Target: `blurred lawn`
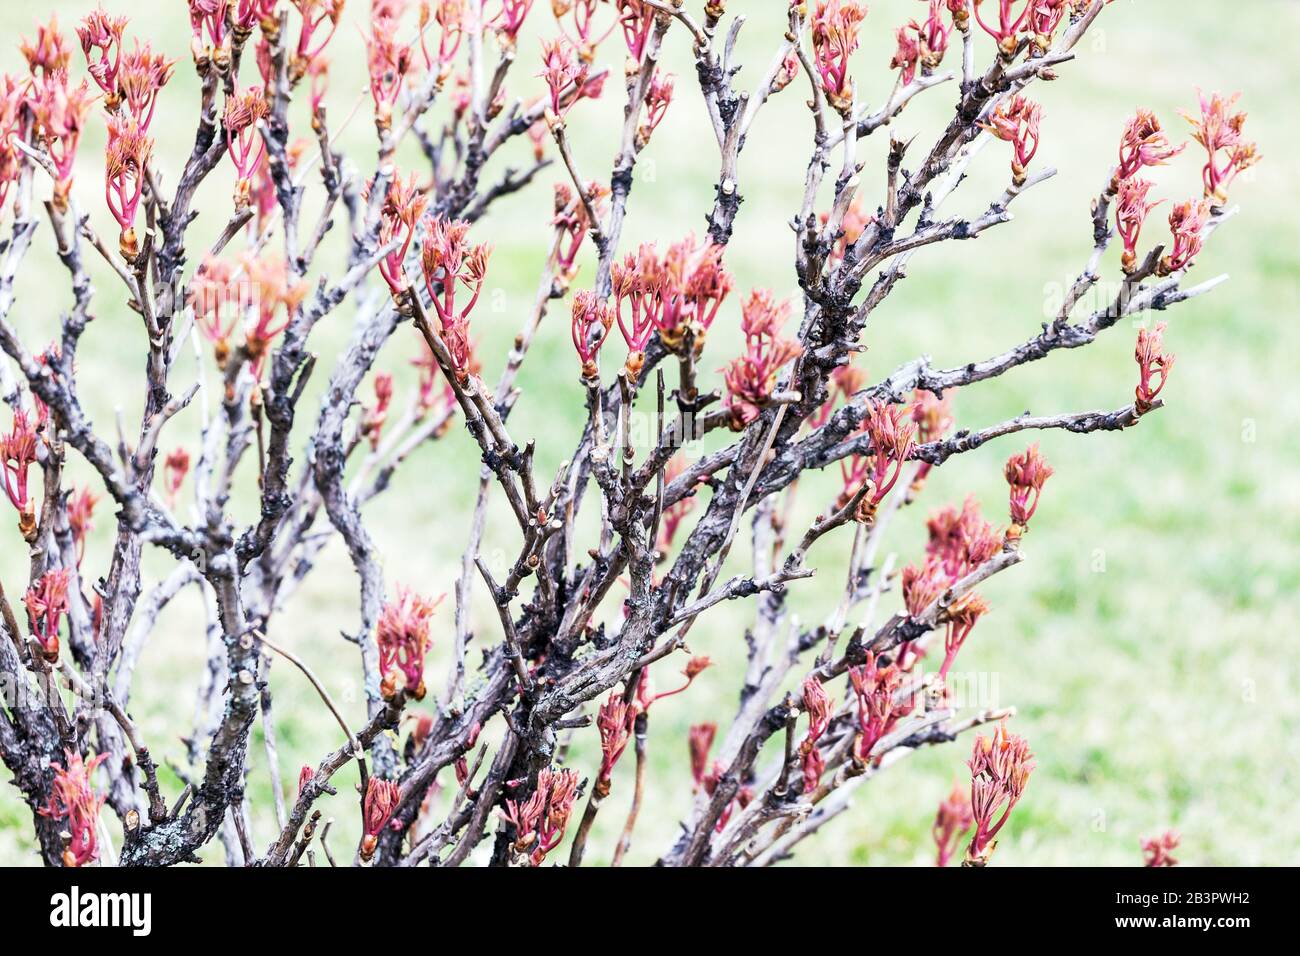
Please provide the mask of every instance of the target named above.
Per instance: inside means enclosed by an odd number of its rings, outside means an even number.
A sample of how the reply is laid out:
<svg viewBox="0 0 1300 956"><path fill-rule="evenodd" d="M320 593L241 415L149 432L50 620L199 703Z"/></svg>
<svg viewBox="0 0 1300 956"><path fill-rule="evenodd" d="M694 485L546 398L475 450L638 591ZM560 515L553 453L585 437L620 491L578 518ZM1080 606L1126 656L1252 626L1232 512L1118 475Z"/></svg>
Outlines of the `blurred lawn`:
<svg viewBox="0 0 1300 956"><path fill-rule="evenodd" d="M1126 434L1040 436L1056 472L1025 546L1030 560L986 586L995 611L978 629L961 663L986 675L1037 753L1038 767L997 853L1000 864L1129 865L1139 861L1138 837L1172 826L1183 832L1181 859L1190 864L1296 863L1300 822L1295 813L1298 670L1291 634L1300 575L1299 395L1293 385L1298 349L1295 89L1300 82L1294 51L1275 41L1300 29L1295 2L1248 0L1226 17L1217 4L1121 0L1106 11L1058 82L1033 88L1046 107L1040 163L1062 171L1016 207L1016 219L969 244L925 250L867 331L866 367L876 376L927 350L941 366L987 356L1033 334L1090 249L1088 201L1103 184L1122 123L1138 104L1153 107L1177 137L1185 129L1174 108L1194 106L1195 88L1239 90L1265 161L1235 188L1243 213L1213 238L1192 279L1230 272L1231 283L1168 314L1167 345L1179 355L1162 410ZM453 590L476 483L473 442L456 431L416 454L367 517L394 581L434 593ZM741 159L742 209L727 260L743 290L758 283L793 292L788 221L799 203L810 123L797 86L766 106ZM690 722L730 719L741 674L745 609L732 606L695 627L691 647L721 664L652 712L652 781L631 859L648 863L670 844L691 799L684 735ZM931 859L928 829L937 802L962 770L969 741L921 752L861 790L857 805L804 847L798 862L914 864ZM700 108L685 36L675 29L665 62L678 77L678 98L639 165L623 245L701 230L716 175L716 149ZM1090 347L1054 357L957 396L960 424L976 428L1028 409L1041 414L1121 406L1132 399L1134 327L1125 322ZM504 200L477 233L493 242L490 307L475 318L488 380L492 380L533 296L555 169L530 194ZM167 611L139 669L132 709L156 757L181 763L203 652L201 606L192 592ZM359 722L356 651L338 632L356 627L355 581L343 551L334 546L279 620L279 637L308 659ZM563 317L552 315L524 367L512 434L536 440L543 475L570 454L580 428L580 390ZM144 336L106 270L96 263L95 317L81 351L82 395L105 432L119 408L134 431L142 398L137 386ZM172 0L134 18L132 29L181 60L155 120L160 165L172 183L190 147L195 89L183 2ZM896 526L887 546L908 562L923 546L922 510L976 491L992 516L1006 507L1000 464L1024 442L1003 441L953 460L933 476L920 509ZM300 675L278 662L272 673L281 762L290 786L297 767L339 744L338 731ZM33 344L51 338L68 297L45 223L21 275L13 317ZM876 0L855 62L861 95L876 103L888 95L892 28L920 11L915 0ZM615 81L597 109L577 111L571 123L584 177L607 178L623 103ZM360 92L362 0L353 0L334 44L335 75L327 103L336 125ZM791 604L807 622L826 615L841 582L847 530L812 553L820 574L792 591ZM990 143L950 210L976 214L1006 184L1007 152ZM82 146L76 194L104 235L113 235L99 197L103 133L97 117ZM0 863L34 863L26 808L8 786L0 791ZM740 85L754 84L780 34L775 12L754 13L739 42ZM897 121L896 134L926 148L956 93L950 84L923 97ZM630 796L630 756L598 821L589 859L606 860ZM257 845L270 840L274 825L259 725L249 780ZM203 187L192 250L223 224L231 187L228 167ZM1198 189L1195 157L1155 173L1158 195L1178 199ZM368 106L343 134L344 148L364 172L374 165ZM704 368L720 367L736 349L737 294L711 340ZM350 776L338 776L336 855L356 836ZM413 337L404 329L378 362L409 387ZM511 520L494 507L483 549L506 556L518 549ZM808 520L838 484L833 473L803 482L798 520ZM883 184L884 132L864 144L866 196ZM107 567L112 525L105 507L84 570L92 576ZM350 333L346 307L325 322L316 348L330 357ZM21 593L26 558L11 536L0 561L8 590ZM32 34L31 7L5 3L0 18L5 38ZM170 426L163 446L195 443L200 415L191 407ZM574 736L569 760L586 774L595 769L596 734ZM513 82L534 84L536 39L523 40ZM495 640L498 624L480 592L474 618L483 644ZM442 611L431 673L443 675L452 621ZM49 3L69 32L93 0ZM8 43L0 64L17 71L22 60ZM256 501L247 492L235 505L251 521ZM1149 243L1163 231L1163 208L1148 224ZM183 361L171 384L183 388L193 369ZM671 663L655 674L662 687L676 681ZM1107 283L1119 274L1114 253L1106 259ZM154 575L168 569L155 553L147 566ZM545 2L532 15L551 29Z"/></svg>

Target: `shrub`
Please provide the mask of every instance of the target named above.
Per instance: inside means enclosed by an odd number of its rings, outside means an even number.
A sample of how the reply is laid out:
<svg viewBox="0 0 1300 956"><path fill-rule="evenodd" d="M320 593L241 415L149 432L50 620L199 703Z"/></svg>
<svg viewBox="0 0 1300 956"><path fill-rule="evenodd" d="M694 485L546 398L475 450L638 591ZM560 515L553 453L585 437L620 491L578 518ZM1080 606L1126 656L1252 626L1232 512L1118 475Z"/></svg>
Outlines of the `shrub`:
<svg viewBox="0 0 1300 956"><path fill-rule="evenodd" d="M53 21L20 47L29 69L0 88L0 198L12 223L0 254L0 342L10 427L1 440L5 489L32 560L21 609L2 593L0 754L28 805L45 862L75 866L111 856L98 837L103 805L122 822L122 865L191 862L230 820L232 859L296 866L325 839L321 803L358 815L357 862L462 864L474 853L496 864L582 863L597 814L615 786L635 791L613 858L621 863L655 783L645 772L653 703L689 689L710 662L686 647L696 622L727 600L753 604L740 700L728 723L701 720L678 745L692 767L696 797L663 864L771 864L843 810L860 786L909 752L994 723L974 740L969 779L941 804L933 827L939 859L986 865L1034 768L1028 744L1009 729L1010 708L958 710L949 670L989 609L979 586L1025 559L1021 547L1054 472L1033 443L1007 458L1008 522L999 529L972 500L930 512L925 556L896 575L877 558L885 528L914 512L930 471L983 444L1036 430L1122 430L1158 410L1172 364L1161 323L1137 333L1134 401L1118 408L957 427L961 392L1064 349L1082 348L1119 323L1206 293L1223 279L1186 283L1205 241L1232 215L1227 190L1258 158L1233 99L1210 94L1187 116L1199 152L1174 143L1147 109L1128 121L1090 212L1092 245L1058 312L1032 339L946 369L919 357L872 382L854 363L873 319L923 246L968 241L1011 220L1010 206L1056 173L1035 161L1044 113L1029 91L1065 71L1104 0L927 0L924 19L897 28L894 90L883 104L865 104L853 80L866 6L857 0L790 2L768 69L753 88L738 88L737 18L722 0L555 0L540 46L523 27L546 16L529 0L372 1L364 40L377 158L340 156L327 107L328 54L350 55L340 0L189 0L192 66L202 83L194 145L177 176L159 169L155 109L179 65L115 16L97 10L77 26L80 58ZM454 632L435 638L436 589L391 583L364 520L366 507L413 456L462 426L480 449L483 474L454 594ZM741 206L746 136L773 96L807 96L813 128L801 206L792 217L797 300L737 286L725 262ZM212 654L199 711L215 714L191 746L199 771L180 793L164 793L150 748L129 714L134 669L163 608L186 587L207 596ZM630 247L622 240L637 164L667 112L703 107L716 137L720 168L705 235ZM307 662L276 639L281 607L332 537L344 543L358 582L357 642L368 720L351 727ZM322 719L340 723L342 745L302 769L282 808L271 845L255 846L243 808L254 722L275 755L266 667L276 655L302 670L320 693ZM537 298L507 355L477 355L475 342L492 265L490 218L548 168L561 174ZM89 257L101 257L148 335L141 419L110 436L88 419L78 381L78 342L92 319ZM511 433L517 375L538 336L556 334L550 312L566 312L587 421L557 473L540 469L533 442ZM35 352L11 323L15 277L43 221L66 273L62 325L53 344ZM626 110L607 182L580 173L566 119L596 97L626 94ZM878 177L864 145L928 90L951 91L957 105L929 148L890 138ZM847 586L821 626L801 627L785 606L786 589L814 574L813 553L848 564ZM1173 161L1203 163L1204 193L1170 205L1167 238L1151 245L1149 168ZM973 219L944 212L981 149L1008 162L1007 186ZM115 246L85 212L102 199L74 164L87 123L106 129L103 202L119 228ZM199 186L228 163L237 181L214 244L193 248ZM785 522L799 477L838 464L843 486L807 529ZM495 572L479 551L491 498L518 524L518 554ZM738 315L744 344L711 386L701 362L712 330ZM355 309L351 342L327 363L310 348L316 326L348 304ZM87 533L113 507L112 557L96 582L85 570ZM1083 309L1116 234L1122 241L1117 292L1097 310ZM420 366L419 383L402 409L393 376L375 370L385 347ZM170 420L193 402L206 410L197 452L166 442ZM499 634L473 634L468 607L473 587L485 587L498 611ZM658 64L665 43L690 44L698 83L668 77ZM599 767L565 766L569 731L599 739ZM229 507L236 484L255 476L259 515L246 523ZM354 805L338 796L330 780L354 760L362 783ZM746 570L723 576L746 520L753 530ZM421 169L397 169L397 147L415 138L428 157ZM425 670L434 639L452 643L449 675ZM336 221L347 223L342 263L319 256ZM682 683L656 694L649 675L684 660ZM449 767L457 792L438 810L425 799ZM162 552L172 569L146 589L144 554ZM200 374L179 362L195 331L206 345ZM72 488L64 471L73 456L88 465L94 484ZM302 405L308 378L329 375L319 409ZM519 73L538 69L538 96L508 94ZM648 450L631 440L636 414L656 422ZM290 106L307 100L312 138L290 120ZM682 446L713 433L717 449L691 458ZM432 695L400 749L393 733ZM899 609L878 626L873 611L897 591Z"/></svg>

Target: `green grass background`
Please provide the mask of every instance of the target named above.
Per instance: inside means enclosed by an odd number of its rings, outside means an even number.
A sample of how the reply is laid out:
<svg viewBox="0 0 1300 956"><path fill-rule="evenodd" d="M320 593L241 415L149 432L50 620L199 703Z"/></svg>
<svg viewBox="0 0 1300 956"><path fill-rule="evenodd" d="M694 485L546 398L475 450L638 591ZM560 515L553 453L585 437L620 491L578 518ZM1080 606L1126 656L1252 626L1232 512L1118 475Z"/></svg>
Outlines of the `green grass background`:
<svg viewBox="0 0 1300 956"><path fill-rule="evenodd" d="M1265 160L1233 190L1243 212L1212 239L1191 278L1232 275L1225 287L1168 313L1167 345L1178 357L1162 410L1126 434L1040 436L1056 470L1025 546L1030 559L985 587L993 608L963 652L962 667L985 674L1037 754L1038 766L997 854L999 865L1135 865L1140 835L1177 827L1186 864L1294 864L1300 844L1295 737L1300 728L1294 629L1300 540L1297 245L1295 93L1300 65L1284 39L1300 28L1300 6L1281 0L1242 0L1229 15L1217 4L1119 0L1106 11L1058 82L1034 86L1046 109L1038 164L1056 165L1062 173L1017 203L1015 220L970 243L924 250L866 333L865 367L876 376L925 351L943 366L986 356L1035 334L1052 300L1079 270L1090 247L1088 202L1104 182L1122 123L1137 105L1151 106L1179 139L1185 128L1174 109L1195 106L1195 87L1239 91ZM453 590L476 483L473 442L458 430L416 454L366 518L386 557L387 578L434 594ZM789 219L798 206L811 127L800 84L765 107L740 162L743 204L727 259L743 291L758 283L793 292ZM691 800L685 736L691 722L730 719L742 670L746 607L730 606L695 627L691 648L720 662L686 694L659 703L652 714L650 789L631 860L647 864L671 843ZM919 753L863 788L853 808L800 850L801 864L925 864L932 858L928 829L937 803L963 769L969 740ZM678 96L638 167L623 244L700 232L716 175L716 149L698 97L685 34L674 29L665 63L678 76ZM1118 407L1132 400L1134 324L1125 321L1092 345L1016 371L956 397L961 425L979 427L1028 409L1040 414ZM545 236L552 168L530 194L504 200L475 232L494 244L489 302L475 317L486 376L493 379L532 299ZM197 595L189 592L165 613L138 670L132 710L155 756L182 766L194 692L203 664L203 626ZM339 636L357 620L355 581L343 550L333 546L278 621L279 637L307 659L359 723L357 650ZM106 435L119 408L134 432L142 399L143 333L107 270L95 262L94 318L81 347L82 395ZM570 454L580 429L580 389L564 316L552 314L524 368L512 434L536 440L543 475ZM196 92L183 2L171 0L134 14L130 30L181 60L154 122L159 167L172 184L190 147ZM976 492L992 517L1006 507L1000 464L1025 442L1004 439L953 460L933 476L921 506L893 529L887 547L909 562L923 546L922 510ZM281 759L289 787L298 767L340 744L338 730L300 674L279 662L271 672ZM13 318L33 345L51 339L70 298L44 223L19 280ZM875 1L854 64L861 96L874 103L888 96L892 29L923 9L915 0ZM622 92L614 81L600 105L576 111L571 124L584 177L606 178L616 144ZM335 124L350 111L363 84L362 1L353 0L333 46L335 75L327 101ZM792 589L791 604L804 621L820 620L836 600L849 531L821 541L811 557L820 574ZM780 35L777 2L752 11L738 48L741 86L754 85ZM106 237L114 234L101 200L103 125L96 115L82 145L75 195ZM951 210L975 215L1006 185L1007 152L995 142L983 152ZM0 790L0 864L35 864L27 809L8 786ZM956 95L951 84L923 96L894 125L926 149ZM631 794L630 753L596 826L589 860L607 860ZM271 840L275 825L259 725L249 781L256 844ZM202 188L192 250L224 224L231 187L228 165ZM342 795L323 805L337 820L331 845L343 857L358 833L351 770L336 777ZM0 5L1 69L18 70L17 36L33 33L32 6ZM364 105L341 139L363 174L373 169L373 131ZM704 368L719 368L736 350L737 294L711 337ZM495 500L483 549L498 561L516 553L514 522ZM1179 200L1197 189L1197 159L1154 172L1159 195ZM404 329L377 363L409 388L414 339ZM884 131L864 143L864 189L871 205L883 184ZM838 488L834 472L804 481L797 518L806 522ZM322 324L316 349L330 359L349 335L352 310L344 306ZM106 570L113 524L104 506L83 572L92 577ZM11 530L0 554L6 589L21 594L26 556ZM438 615L430 672L441 687L451 632L450 601ZM524 38L511 89L535 90L536 37ZM568 761L587 775L596 769L596 732L574 735ZM191 407L169 427L162 445L195 444L200 417ZM480 591L474 609L480 644L496 640L498 624ZM62 0L48 5L68 31L93 3ZM245 521L257 515L248 467L235 508ZM169 566L155 553L146 562L151 581ZM533 20L551 30L548 4L538 0ZM675 663L656 670L660 687L675 683ZM190 382L194 365L182 362L172 387ZM1160 212L1148 223L1148 243L1164 232ZM340 260L336 243L321 252L322 268ZM1105 259L1106 283L1119 275L1115 253ZM163 784L173 798L181 784L169 771ZM604 58L620 71L615 37ZM204 861L222 861L214 843Z"/></svg>

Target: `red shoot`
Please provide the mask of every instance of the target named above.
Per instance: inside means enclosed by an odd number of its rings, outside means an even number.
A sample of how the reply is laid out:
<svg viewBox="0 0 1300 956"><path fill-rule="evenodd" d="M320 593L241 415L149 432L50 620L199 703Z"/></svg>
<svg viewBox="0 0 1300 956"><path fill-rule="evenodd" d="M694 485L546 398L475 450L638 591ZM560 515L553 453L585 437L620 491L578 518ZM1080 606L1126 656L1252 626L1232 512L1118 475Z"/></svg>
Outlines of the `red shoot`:
<svg viewBox="0 0 1300 956"><path fill-rule="evenodd" d="M265 145L259 130L259 123L267 116L268 108L261 88L254 86L242 92L237 92L226 98L223 120L227 135L227 150L236 169L236 185L234 199L237 210L244 208L249 204L252 178L262 157Z"/></svg>
<svg viewBox="0 0 1300 956"><path fill-rule="evenodd" d="M971 808L976 828L967 851L967 861L977 865L985 865L996 846L996 838L1022 794L1034 766L1031 753L1024 739L1007 731L1005 720L996 728L991 740L977 733L972 756L968 762L971 772Z"/></svg>
<svg viewBox="0 0 1300 956"><path fill-rule="evenodd" d="M380 260L379 270L395 300L404 294L408 284L404 271L404 264L418 223L427 207L428 199L423 190L417 187L414 172L405 183L396 173L390 182L381 210L379 241L385 246L398 239L397 245Z"/></svg>
<svg viewBox="0 0 1300 956"><path fill-rule="evenodd" d="M114 115L107 120L109 137L106 151L105 196L108 207L120 227L120 251L125 258L132 260L139 254L138 245L133 227L144 184L144 171L149 159L153 144L135 119Z"/></svg>
<svg viewBox="0 0 1300 956"><path fill-rule="evenodd" d="M1143 838L1140 843L1144 858L1144 866L1151 868L1170 867L1177 866L1179 861L1171 854L1180 845L1180 836L1176 831L1170 830L1159 836L1148 838Z"/></svg>
<svg viewBox="0 0 1300 956"><path fill-rule="evenodd" d="M177 447L167 455L164 461L164 491L169 507L174 507L177 495L190 468L191 460L188 451L182 447Z"/></svg>
<svg viewBox="0 0 1300 956"><path fill-rule="evenodd" d="M1023 454L1010 456L1005 466L1004 473L1009 486L1010 511L1012 523L1006 534L1007 542L1017 541L1025 530L1038 505L1043 485L1054 472L1040 454L1038 444L1034 443Z"/></svg>
<svg viewBox="0 0 1300 956"><path fill-rule="evenodd" d="M1123 252L1121 258L1122 269L1126 274L1133 273L1137 264L1137 244L1142 226L1148 213L1162 201L1146 203L1146 197L1153 183L1141 178L1133 177L1120 181L1116 203L1116 228L1123 242Z"/></svg>
<svg viewBox="0 0 1300 956"><path fill-rule="evenodd" d="M872 751L879 740L893 729L897 721L910 707L897 705L896 699L902 680L901 668L895 665L879 668L872 653L868 652L864 664L849 668L850 685L857 701L858 733L854 749L854 758L864 764L870 760Z"/></svg>
<svg viewBox="0 0 1300 956"><path fill-rule="evenodd" d="M1170 145L1158 119L1152 111L1140 107L1134 116L1125 126L1119 145L1119 164L1116 175L1122 181L1136 175L1143 167L1162 165L1185 148L1185 144L1174 147Z"/></svg>
<svg viewBox="0 0 1300 956"><path fill-rule="evenodd" d="M1164 352L1163 348L1162 335L1166 328L1166 323L1159 323L1152 329L1139 329L1135 353L1135 358L1140 368L1140 381L1135 390L1135 409L1138 414L1144 414L1151 409L1155 400L1167 382L1168 374L1174 364L1175 356ZM1157 373L1159 377L1158 384L1153 381Z"/></svg>
<svg viewBox="0 0 1300 956"><path fill-rule="evenodd" d="M811 22L814 65L820 77L822 88L831 106L846 117L852 109L853 87L848 74L848 59L857 47L859 30L867 12L865 6L855 0L816 0Z"/></svg>
<svg viewBox="0 0 1300 956"><path fill-rule="evenodd" d="M959 784L955 784L949 796L940 802L931 833L937 848L936 867L945 867L951 860L964 833L972 826L974 819L968 794Z"/></svg>
<svg viewBox="0 0 1300 956"><path fill-rule="evenodd" d="M812 793L817 787L824 768L824 759L816 744L829 727L833 704L820 681L815 676L810 676L803 682L802 697L804 708L808 715L809 724L807 733L799 748L803 777L803 793Z"/></svg>
<svg viewBox="0 0 1300 956"><path fill-rule="evenodd" d="M96 860L98 856L98 816L105 798L96 795L91 780L94 771L107 757L108 753L98 754L85 762L77 752L65 751L65 761L63 765L53 762L49 765L55 772L47 805L37 810L41 816L64 822L64 828L70 836L62 858L64 866L71 868L81 867Z"/></svg>
<svg viewBox="0 0 1300 956"><path fill-rule="evenodd" d="M363 800L363 823L364 833L360 848L361 860L369 860L373 855L378 843L378 837L389 821L400 796L399 789L396 783L371 776Z"/></svg>
<svg viewBox="0 0 1300 956"><path fill-rule="evenodd" d="M380 671L382 676L381 692L386 699L396 695L399 674L403 679L406 691L417 700L422 699L425 693L423 674L425 657L432 642L429 621L442 598L430 601L403 587L399 587L397 600L384 604L376 629Z"/></svg>
<svg viewBox="0 0 1300 956"><path fill-rule="evenodd" d="M1253 142L1246 141L1241 135L1246 117L1246 112L1231 112L1239 96L1224 97L1216 92L1208 98L1200 94L1200 117L1184 110L1180 112L1193 128L1193 137L1205 150L1207 157L1202 173L1205 198L1221 203L1226 201L1228 188L1239 174L1254 165L1262 158Z"/></svg>
<svg viewBox="0 0 1300 956"><path fill-rule="evenodd" d="M573 343L581 362L581 376L586 379L597 379L599 372L596 361L599 351L606 339L614 321L614 314L609 304L600 300L593 291L584 290L577 293L572 304L571 330Z"/></svg>
<svg viewBox="0 0 1300 956"><path fill-rule="evenodd" d="M1041 106L1031 101L1018 93L999 103L987 122L980 124L997 138L1013 145L1012 167L1013 184L1022 186L1026 178L1026 168L1036 153L1039 143L1039 130L1042 114Z"/></svg>
<svg viewBox="0 0 1300 956"><path fill-rule="evenodd" d="M854 455L840 462L843 487L837 507L844 507L866 482L871 490L862 500L858 512L858 520L871 521L878 506L893 488L913 447L916 428L906 410L902 406L876 401L870 407L861 429L871 440L871 450L868 454Z"/></svg>
<svg viewBox="0 0 1300 956"><path fill-rule="evenodd" d="M1210 217L1210 205L1207 200L1195 201L1190 200L1176 205L1171 212L1168 220L1173 240L1171 249L1161 260L1158 270L1159 274L1165 275L1188 268L1201 250L1204 239L1204 231Z"/></svg>
<svg viewBox="0 0 1300 956"><path fill-rule="evenodd" d="M789 301L776 302L768 290L755 289L742 306L742 330L745 335L745 352L726 367L724 378L727 392L726 405L731 414L731 428L740 430L753 421L770 401L781 370L802 353L802 348L794 342L782 337L779 332L791 313Z"/></svg>
<svg viewBox="0 0 1300 956"><path fill-rule="evenodd" d="M452 363L459 379L464 383L471 372L472 348L469 338L469 320L483 287L490 248L485 244L471 246L468 241L469 222L438 219L429 224L421 252L421 264L426 287L437 315L441 334L451 354ZM468 292L468 301L458 304L458 291L462 288Z"/></svg>
<svg viewBox="0 0 1300 956"><path fill-rule="evenodd" d="M67 502L67 510L69 529L72 535L77 558L77 564L80 565L84 557L87 538L93 527L93 513L97 503L102 499L87 488L83 488L70 496Z"/></svg>
<svg viewBox="0 0 1300 956"><path fill-rule="evenodd" d="M26 592L23 600L28 613L29 625L33 636L39 644L46 659L52 662L58 658L60 645L59 630L61 620L68 608L67 602L70 572L67 568L47 570Z"/></svg>
<svg viewBox="0 0 1300 956"><path fill-rule="evenodd" d="M118 100L118 87L117 78L122 52L123 34L129 18L110 16L101 9L96 9L83 18L76 30L87 64L88 72L106 97L106 103L111 112L116 108ZM92 50L98 52L92 57Z"/></svg>

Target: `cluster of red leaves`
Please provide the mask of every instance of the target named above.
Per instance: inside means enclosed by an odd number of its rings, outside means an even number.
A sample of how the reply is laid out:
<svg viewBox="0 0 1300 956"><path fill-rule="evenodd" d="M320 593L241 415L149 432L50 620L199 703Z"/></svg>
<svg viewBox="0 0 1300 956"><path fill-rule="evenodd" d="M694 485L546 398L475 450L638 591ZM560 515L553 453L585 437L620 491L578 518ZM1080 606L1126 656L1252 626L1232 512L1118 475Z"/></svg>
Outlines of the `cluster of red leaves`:
<svg viewBox="0 0 1300 956"><path fill-rule="evenodd" d="M629 376L635 381L643 362L645 346L656 329L666 346L675 351L683 348L689 334L696 350L700 349L721 305L733 287L735 281L722 264L723 247L707 242L700 244L692 235L670 246L661 258L654 243L642 243L635 254L629 253L611 269L616 319L629 351L626 367Z"/></svg>
<svg viewBox="0 0 1300 956"><path fill-rule="evenodd" d="M783 368L802 354L802 347L795 342L782 336L781 330L791 314L789 301L777 302L767 289L755 289L743 304L741 326L745 339L744 352L727 366L724 373L727 407L731 414L731 425L734 430L740 430L757 418L763 408L770 402L779 374Z"/></svg>
<svg viewBox="0 0 1300 956"><path fill-rule="evenodd" d="M1023 738L1008 732L1004 720L995 730L991 738L976 734L972 756L968 763L971 773L971 807L975 828L967 852L967 861L978 865L986 864L995 848L997 835L1008 820L1012 810L1022 795L1034 765L1028 745Z"/></svg>
<svg viewBox="0 0 1300 956"><path fill-rule="evenodd" d="M96 795L91 780L94 770L107 758L108 754L99 754L85 761L77 752L65 751L65 764L51 763L51 767L55 772L48 803L38 811L41 815L62 822L69 838L63 855L63 865L73 868L83 866L98 859L98 814L104 802L104 797Z"/></svg>
<svg viewBox="0 0 1300 956"><path fill-rule="evenodd" d="M430 601L404 587L399 587L397 599L384 604L376 628L376 642L378 647L382 695L389 699L398 692L398 677L404 678L405 693L418 700L426 695L423 674L425 657L431 645L430 619L443 598Z"/></svg>
<svg viewBox="0 0 1300 956"><path fill-rule="evenodd" d="M515 828L514 846L517 853L526 854L528 862L533 866L540 866L547 854L561 842L578 795L579 776L576 770L566 769L555 771L545 767L538 773L535 789L525 801L507 799L505 809L501 811L501 819Z"/></svg>

